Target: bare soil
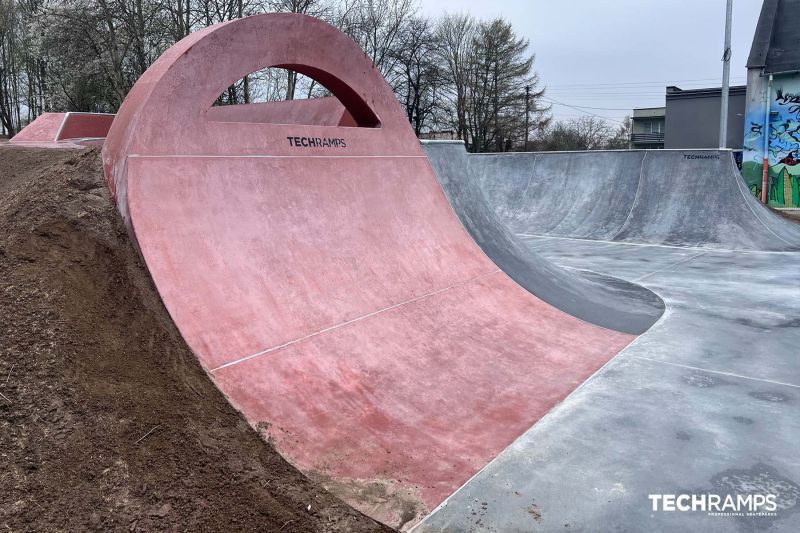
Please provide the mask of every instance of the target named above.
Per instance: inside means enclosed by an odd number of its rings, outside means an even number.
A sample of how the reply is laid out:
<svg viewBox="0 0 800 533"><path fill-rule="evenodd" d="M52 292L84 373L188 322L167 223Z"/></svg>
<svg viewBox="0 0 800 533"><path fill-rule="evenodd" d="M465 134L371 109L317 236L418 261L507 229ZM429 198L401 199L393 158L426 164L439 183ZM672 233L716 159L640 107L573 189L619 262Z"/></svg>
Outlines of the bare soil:
<svg viewBox="0 0 800 533"><path fill-rule="evenodd" d="M385 531L391 531L348 507L297 471L261 440L211 383L173 325L124 229L103 181L98 149L62 150L11 147L0 146L0 489L0 531Z"/></svg>

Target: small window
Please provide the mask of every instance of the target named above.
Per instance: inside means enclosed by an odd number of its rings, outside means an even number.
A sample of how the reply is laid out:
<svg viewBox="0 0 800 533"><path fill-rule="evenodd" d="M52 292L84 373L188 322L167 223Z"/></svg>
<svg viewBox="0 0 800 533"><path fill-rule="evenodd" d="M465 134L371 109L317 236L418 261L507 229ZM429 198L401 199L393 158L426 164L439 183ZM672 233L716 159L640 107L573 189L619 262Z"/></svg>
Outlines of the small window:
<svg viewBox="0 0 800 533"><path fill-rule="evenodd" d="M650 120L650 133L656 134L663 133L664 129L664 122L658 119Z"/></svg>

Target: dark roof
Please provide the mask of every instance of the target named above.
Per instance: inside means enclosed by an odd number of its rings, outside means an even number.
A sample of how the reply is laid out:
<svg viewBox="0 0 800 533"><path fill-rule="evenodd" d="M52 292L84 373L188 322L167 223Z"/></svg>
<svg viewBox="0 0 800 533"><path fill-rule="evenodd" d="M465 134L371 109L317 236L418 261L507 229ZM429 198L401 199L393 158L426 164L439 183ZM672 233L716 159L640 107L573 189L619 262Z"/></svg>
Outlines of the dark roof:
<svg viewBox="0 0 800 533"><path fill-rule="evenodd" d="M675 86L668 86L666 89L666 99L670 100L674 99L689 98L720 97L722 92L721 87L710 88L688 89L685 90ZM739 86L729 86L729 95L746 94L746 86L743 85Z"/></svg>
<svg viewBox="0 0 800 533"><path fill-rule="evenodd" d="M764 0L747 63L747 68L763 68L764 74L800 71L800 11L800 0Z"/></svg>

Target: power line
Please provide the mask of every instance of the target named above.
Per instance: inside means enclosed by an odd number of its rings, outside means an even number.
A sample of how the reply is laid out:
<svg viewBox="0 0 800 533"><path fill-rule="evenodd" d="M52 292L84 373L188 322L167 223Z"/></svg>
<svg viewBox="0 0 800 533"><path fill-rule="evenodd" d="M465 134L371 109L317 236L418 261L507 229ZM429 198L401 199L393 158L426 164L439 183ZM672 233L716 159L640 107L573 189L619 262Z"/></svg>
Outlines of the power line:
<svg viewBox="0 0 800 533"><path fill-rule="evenodd" d="M588 116L584 113L585 114L566 114L558 113L553 116L558 119L569 118L579 118ZM620 115L619 119L623 119L625 117ZM616 120L612 117L609 117L609 120Z"/></svg>
<svg viewBox="0 0 800 533"><path fill-rule="evenodd" d="M588 98L603 96L664 96L669 93L663 92L654 92L650 91L644 92L638 92L616 91L612 92L594 91L555 90L546 89L545 92L550 94L573 95L583 97L590 97ZM694 89L687 89L684 91L690 91Z"/></svg>
<svg viewBox="0 0 800 533"><path fill-rule="evenodd" d="M578 107L563 103L551 98L546 96L541 97L553 103L574 109L582 113L604 119L609 120L623 124L625 123L620 120L613 118L596 114L588 111L583 110Z"/></svg>
<svg viewBox="0 0 800 533"><path fill-rule="evenodd" d="M544 91L551 92L583 94L612 94L658 94L662 95L666 94L666 89L659 90L652 88L637 90L625 89L611 90L603 88L604 89L560 89L547 87ZM688 89L682 89L685 90L689 90L704 89L702 88L696 88Z"/></svg>
<svg viewBox="0 0 800 533"><path fill-rule="evenodd" d="M673 80L651 81L629 82L599 83L577 84L568 84L552 85L549 87L585 87L614 86L643 85L662 85L687 82L707 82L718 81L720 78L707 78L703 79L695 79ZM739 81L746 81L746 77L731 78Z"/></svg>
<svg viewBox="0 0 800 533"><path fill-rule="evenodd" d="M587 98L612 97L617 96L657 96L664 97L666 93L655 93L651 92L645 93L595 93L589 94L573 92L551 91L546 91L546 93L559 95L580 97Z"/></svg>
<svg viewBox="0 0 800 533"><path fill-rule="evenodd" d="M666 87L662 85L660 86L643 86L639 87L621 86L617 87L607 86L598 87L592 86L588 86L584 88L576 87L550 86L544 87L544 90L562 92L579 92L584 93L589 91L610 93L619 92L631 92L635 93L644 92L654 92L658 91L663 95L666 91ZM678 88L683 91L709 89L718 89L718 87L696 86L688 86L684 85ZM744 87L746 84L737 84L732 81L732 86Z"/></svg>
<svg viewBox="0 0 800 533"><path fill-rule="evenodd" d="M594 107L574 105L575 106L566 106L569 107L584 109L599 110L627 111L631 111L633 109L628 107L624 108L614 108L598 107ZM568 105L566 104L556 104L559 105Z"/></svg>
<svg viewBox="0 0 800 533"><path fill-rule="evenodd" d="M609 92L600 92L594 91L590 94L586 94L578 88L583 87L589 89L597 87L603 87L602 91L606 91L618 87L630 90L643 89L647 92L650 87L635 87L639 85L651 85L667 83L714 81L718 78L707 78L705 79L696 79L676 80L661 82L625 82L590 84L576 84L558 85L546 87L558 96L566 96L573 99L590 100L605 100L622 98L628 100L636 98L642 100L652 100L665 97L665 93L645 92L623 92L617 91ZM573 109L583 114L621 123L623 122L614 118L593 113L586 110L615 111L632 111L632 107L616 108L567 104L545 94L541 97L553 104ZM557 87L562 89L554 89Z"/></svg>

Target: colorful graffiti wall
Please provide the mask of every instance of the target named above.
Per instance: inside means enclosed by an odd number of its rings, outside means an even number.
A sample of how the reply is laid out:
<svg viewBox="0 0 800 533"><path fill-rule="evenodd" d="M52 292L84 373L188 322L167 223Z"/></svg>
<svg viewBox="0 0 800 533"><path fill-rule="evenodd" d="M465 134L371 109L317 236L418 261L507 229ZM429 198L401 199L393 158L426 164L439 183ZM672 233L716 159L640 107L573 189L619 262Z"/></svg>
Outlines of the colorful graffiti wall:
<svg viewBox="0 0 800 533"><path fill-rule="evenodd" d="M765 131L768 131L768 174L767 197L770 205L774 207L800 207L800 74L778 75L774 77L769 97L770 112L769 117L769 130L765 129L765 101L764 96L767 85L767 79L751 77L748 84L748 98L745 116L745 130L742 175L752 193L760 198L762 193Z"/></svg>

